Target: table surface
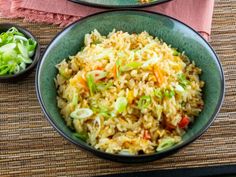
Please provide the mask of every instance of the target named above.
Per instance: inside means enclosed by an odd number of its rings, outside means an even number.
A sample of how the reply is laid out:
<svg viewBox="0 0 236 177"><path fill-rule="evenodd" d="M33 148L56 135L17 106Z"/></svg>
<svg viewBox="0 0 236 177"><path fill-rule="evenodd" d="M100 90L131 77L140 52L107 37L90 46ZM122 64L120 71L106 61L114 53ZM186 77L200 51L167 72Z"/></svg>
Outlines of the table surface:
<svg viewBox="0 0 236 177"><path fill-rule="evenodd" d="M46 119L40 108L35 91L35 71L27 77L24 81L16 83L0 83L0 176L79 176L83 177L113 173L127 172L160 169L168 169L186 167L199 167L217 165L236 164L236 0L216 0L213 21L212 33L210 42L219 56L222 63L225 75L226 87L225 99L219 114L212 125L198 140L171 156L150 163L131 165L116 163L101 159L77 147L66 140L55 131ZM43 51L52 38L62 29L51 25L24 22L21 20L16 20L1 18L0 22L13 22L21 25L32 31L40 41Z"/></svg>

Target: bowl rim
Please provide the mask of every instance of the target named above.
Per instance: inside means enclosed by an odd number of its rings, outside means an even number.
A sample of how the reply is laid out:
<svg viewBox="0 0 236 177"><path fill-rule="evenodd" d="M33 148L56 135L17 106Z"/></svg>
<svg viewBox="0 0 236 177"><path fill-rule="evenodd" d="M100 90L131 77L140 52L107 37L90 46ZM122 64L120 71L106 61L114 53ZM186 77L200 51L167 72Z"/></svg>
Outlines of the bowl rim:
<svg viewBox="0 0 236 177"><path fill-rule="evenodd" d="M40 51L41 47L38 40L30 31L25 28L18 25L14 23L0 23L0 28L4 28L11 29L9 28L14 27L16 28L25 35L27 39L31 38L34 39L37 43L37 44L34 55L31 59L32 59L32 63L29 65L23 70L13 75L4 75L0 76L0 80L4 81L5 80L9 80L14 79L24 74L30 70L34 68L40 58Z"/></svg>
<svg viewBox="0 0 236 177"><path fill-rule="evenodd" d="M90 2L88 2L81 0L68 0L70 1L74 3L75 3L91 7L101 8L110 9L116 9L120 8L118 9L134 8L142 8L149 7L153 6L158 5L172 1L173 0L165 0L160 2L158 1L152 2L145 4L128 5L106 5L98 4Z"/></svg>
<svg viewBox="0 0 236 177"><path fill-rule="evenodd" d="M152 161L165 157L176 152L182 148L188 145L194 141L198 138L208 129L215 119L220 110L224 100L225 90L225 78L223 68L219 58L214 50L210 44L195 30L193 28L177 19L161 13L144 10L136 9L116 9L111 11L100 12L84 17L74 22L65 28L56 35L51 41L45 50L37 66L35 78L36 90L37 97L39 101L42 110L49 122L60 135L75 145L79 146L79 147L92 153L100 157L114 161L128 163L136 163ZM161 16L168 18L175 21L188 28L204 41L213 53L217 62L219 71L221 76L221 91L217 105L215 110L213 114L209 120L204 127L203 127L193 136L191 138L164 151L149 154L135 155L126 155L107 153L97 149L89 145L85 145L79 142L74 140L68 136L61 130L57 127L55 122L51 119L49 114L47 112L41 96L39 79L41 67L42 62L44 61L44 57L48 50L48 49L57 38L67 30L72 27L81 23L88 18L90 18L102 14L107 14L115 12L125 12L123 11L130 12L137 12L144 13ZM132 160L139 160L137 162Z"/></svg>

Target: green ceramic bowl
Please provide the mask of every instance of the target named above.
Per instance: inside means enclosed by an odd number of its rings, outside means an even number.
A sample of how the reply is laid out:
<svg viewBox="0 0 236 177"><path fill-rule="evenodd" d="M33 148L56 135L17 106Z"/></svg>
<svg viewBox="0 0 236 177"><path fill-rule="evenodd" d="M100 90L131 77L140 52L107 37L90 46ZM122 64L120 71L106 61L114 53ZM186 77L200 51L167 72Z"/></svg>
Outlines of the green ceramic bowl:
<svg viewBox="0 0 236 177"><path fill-rule="evenodd" d="M84 5L96 7L107 8L140 8L152 6L163 3L170 1L172 0L150 0L150 2L148 3L141 3L140 0L70 0L70 1Z"/></svg>
<svg viewBox="0 0 236 177"><path fill-rule="evenodd" d="M152 161L171 154L197 139L210 125L214 119L220 108L223 100L224 92L224 77L222 68L219 60L216 54L210 45L195 31L186 25L179 21L170 17L152 12L132 10L117 10L96 14L82 19L74 23L65 29L54 38L46 50L37 68L36 83L37 95L42 108L46 116L55 129L64 137L73 143L101 157L116 161L133 163L140 162ZM195 61L196 65L200 67L203 72L200 78L206 83L203 92L205 105L203 110L194 123L183 137L183 141L169 149L164 151L152 154L131 156L125 155L116 155L102 152L93 148L81 140L73 136L72 132L65 124L57 106L56 99L57 94L54 79L58 71L55 66L70 55L74 55L84 46L84 36L95 29L99 30L104 35L106 35L114 29L121 30L131 33L135 32L138 33L145 31L149 32L151 35L159 37L169 44L181 51L185 51L186 55Z"/></svg>

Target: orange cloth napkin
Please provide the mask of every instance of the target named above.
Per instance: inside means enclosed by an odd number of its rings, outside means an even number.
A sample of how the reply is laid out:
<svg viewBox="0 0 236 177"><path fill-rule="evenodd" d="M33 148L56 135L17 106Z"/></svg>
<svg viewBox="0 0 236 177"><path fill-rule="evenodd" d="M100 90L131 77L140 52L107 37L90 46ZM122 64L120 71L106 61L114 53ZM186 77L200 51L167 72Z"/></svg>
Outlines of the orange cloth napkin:
<svg viewBox="0 0 236 177"><path fill-rule="evenodd" d="M98 12L108 10L106 9L100 9L76 4L66 0L0 0L0 10L1 16L12 18L23 18L28 21L39 22L43 22L52 24L56 24L61 26L65 26L73 22L82 17ZM214 3L214 0L173 0L173 1L152 7L144 8L144 10L159 12L171 16L180 20L187 24L199 32L204 38L208 40L210 35Z"/></svg>

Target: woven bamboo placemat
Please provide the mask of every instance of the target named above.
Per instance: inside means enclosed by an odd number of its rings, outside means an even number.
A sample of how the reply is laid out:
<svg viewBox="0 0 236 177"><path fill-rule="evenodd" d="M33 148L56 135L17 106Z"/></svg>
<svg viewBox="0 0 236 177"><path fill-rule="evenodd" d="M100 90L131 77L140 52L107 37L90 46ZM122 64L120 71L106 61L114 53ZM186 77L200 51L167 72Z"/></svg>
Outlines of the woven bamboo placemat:
<svg viewBox="0 0 236 177"><path fill-rule="evenodd" d="M172 156L151 163L131 165L116 163L101 159L76 147L60 136L52 127L46 119L41 110L36 97L34 80L35 76L35 71L27 77L24 81L16 83L0 83L0 176L77 176L82 177L114 173L161 169L165 169L187 167L198 167L216 165L236 164L236 30L236 0L216 0L213 23L212 35L210 42L218 54L223 65L226 82L226 90L225 101L219 114L213 124L203 136L193 143ZM61 30L60 28L50 25L27 23L20 20L12 20L1 18L0 22L13 22L21 25L32 31L38 38L43 48L44 49L57 32Z"/></svg>

